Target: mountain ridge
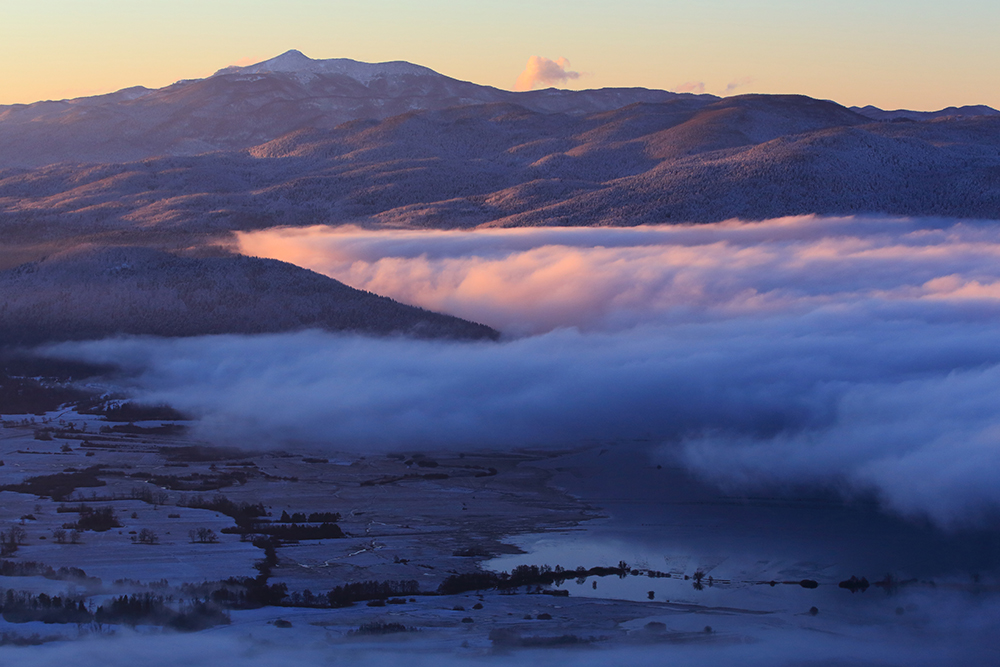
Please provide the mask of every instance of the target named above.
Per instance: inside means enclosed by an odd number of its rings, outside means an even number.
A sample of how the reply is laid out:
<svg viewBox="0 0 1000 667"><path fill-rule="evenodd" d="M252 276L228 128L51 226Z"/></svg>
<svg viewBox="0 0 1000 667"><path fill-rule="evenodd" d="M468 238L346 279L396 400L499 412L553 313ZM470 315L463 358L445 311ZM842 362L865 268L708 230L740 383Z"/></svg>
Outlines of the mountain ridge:
<svg viewBox="0 0 1000 667"><path fill-rule="evenodd" d="M234 231L272 226L351 223L369 226L456 228L561 224L586 225L629 225L762 218L813 213L840 215L868 213L1000 218L1000 116L975 116L903 123L874 121L834 103L801 96L744 95L704 104L699 99L681 98L587 114L549 114L502 102L409 112L383 120L357 120L331 128L302 128L244 150L152 158L135 162L0 170L0 232L12 245L112 237L130 243L193 244Z"/></svg>
<svg viewBox="0 0 1000 667"><path fill-rule="evenodd" d="M472 104L507 102L544 113L587 113L610 110L638 102L656 102L677 99L712 101L714 97L637 88L618 88L578 91L552 89L524 92L513 92L453 79L424 67L403 62L371 64L347 59L312 60L298 52L287 52L276 58L246 67L224 69L207 78L181 81L159 89L135 87L100 96L0 107L0 167L35 168L63 162L88 163L127 162L170 155L183 156L218 151L243 150L304 128L330 129L352 120L380 120L415 110L436 110Z"/></svg>
<svg viewBox="0 0 1000 667"><path fill-rule="evenodd" d="M969 105L958 107L952 106L936 111L915 111L902 109L892 110L883 110L871 105L861 107L851 107L852 110L875 120L888 120L892 121L907 120L913 121L932 120L954 117L989 116L1000 115L1000 111L985 105Z"/></svg>
<svg viewBox="0 0 1000 667"><path fill-rule="evenodd" d="M36 168L61 163L123 163L168 156L185 156L251 149L295 132L314 129L329 130L351 121L377 121L416 111L434 111L479 104L512 104L538 113L582 115L613 111L635 104L656 104L680 101L692 110L730 98L639 88L608 88L592 90L562 90L553 88L523 92L513 92L454 79L425 67L402 61L366 63L345 58L312 59L293 49L273 58L243 67L229 66L204 79L183 80L157 90L137 86L102 95L65 100L0 106L0 167ZM929 112L885 111L872 106L850 108L867 119L887 121L920 120L1000 114L987 106L979 105Z"/></svg>
<svg viewBox="0 0 1000 667"><path fill-rule="evenodd" d="M404 61L391 61L376 63L368 63L347 58L313 59L306 56L300 51L292 49L270 59L249 66L229 66L218 71L211 76L238 74L255 74L277 72L287 73L334 74L344 74L365 84L377 76L424 75L444 76L432 69Z"/></svg>

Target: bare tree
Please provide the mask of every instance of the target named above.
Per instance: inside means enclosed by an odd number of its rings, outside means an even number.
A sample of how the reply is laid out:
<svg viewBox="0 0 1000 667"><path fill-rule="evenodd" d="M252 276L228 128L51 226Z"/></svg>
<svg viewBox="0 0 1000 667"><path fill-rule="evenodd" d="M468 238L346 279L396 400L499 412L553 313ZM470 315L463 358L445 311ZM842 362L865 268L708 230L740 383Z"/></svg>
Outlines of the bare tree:
<svg viewBox="0 0 1000 667"><path fill-rule="evenodd" d="M25 529L19 525L12 525L8 531L9 540L18 545L23 544L27 537L27 534Z"/></svg>
<svg viewBox="0 0 1000 667"><path fill-rule="evenodd" d="M20 545L23 543L27 536L25 529L20 526L15 524L10 527L7 531L0 531L0 556L10 556L16 553Z"/></svg>
<svg viewBox="0 0 1000 667"><path fill-rule="evenodd" d="M203 543L217 543L219 539L215 531L209 528L201 527L195 530L190 530L188 534L192 542Z"/></svg>
<svg viewBox="0 0 1000 667"><path fill-rule="evenodd" d="M155 532L148 528L144 528L139 531L138 536L133 538L138 544L148 544L150 545L159 543L159 537Z"/></svg>
<svg viewBox="0 0 1000 667"><path fill-rule="evenodd" d="M0 557L5 557L10 556L16 553L18 549L18 545L16 541L12 541L7 531L0 531Z"/></svg>

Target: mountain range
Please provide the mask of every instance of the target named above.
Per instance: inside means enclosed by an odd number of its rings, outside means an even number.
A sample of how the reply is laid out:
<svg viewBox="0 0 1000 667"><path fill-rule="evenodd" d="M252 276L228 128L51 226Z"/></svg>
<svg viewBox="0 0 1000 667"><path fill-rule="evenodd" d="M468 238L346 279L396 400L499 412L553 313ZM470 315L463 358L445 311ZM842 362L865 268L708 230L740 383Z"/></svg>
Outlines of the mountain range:
<svg viewBox="0 0 1000 667"><path fill-rule="evenodd" d="M314 60L292 51L257 65L227 68L206 79L179 82L158 90L134 88L91 98L0 107L0 271L43 260L85 244L87 248L141 246L174 253L226 242L232 232L276 226L350 223L372 227L473 228L482 226L625 225L755 219L802 214L876 214L1000 218L1000 112L981 106L922 112L844 106L799 95L745 95L723 98L635 88L570 91L552 89L517 93L452 79L420 66L402 62L371 64L344 59Z"/></svg>
<svg viewBox="0 0 1000 667"><path fill-rule="evenodd" d="M402 62L371 64L345 59L313 60L294 50L253 66L225 68L207 79L182 81L158 90L135 87L100 96L0 107L0 166L36 167L59 162L126 162L167 155L177 156L246 149L304 128L329 129L352 120L383 119L412 111L441 109L471 104L512 103L540 113L583 113L609 110L637 102L661 102L678 98L713 99L709 96L681 95L664 91L640 89L611 89L579 92L552 90L516 93L448 78L424 67Z"/></svg>
<svg viewBox="0 0 1000 667"><path fill-rule="evenodd" d="M164 235L216 233L275 225L327 222L442 227L557 224L612 225L766 217L807 213L874 213L997 217L1000 114L988 107L968 107L932 113L853 108L795 95L747 95L725 98L640 89L548 90L519 93L458 81L410 63L367 64L345 59L313 60L294 50L254 66L226 68L208 79L180 82L159 90L130 89L99 97L0 108L0 185L0 229L9 238L120 234L131 237L138 226L147 240Z"/></svg>

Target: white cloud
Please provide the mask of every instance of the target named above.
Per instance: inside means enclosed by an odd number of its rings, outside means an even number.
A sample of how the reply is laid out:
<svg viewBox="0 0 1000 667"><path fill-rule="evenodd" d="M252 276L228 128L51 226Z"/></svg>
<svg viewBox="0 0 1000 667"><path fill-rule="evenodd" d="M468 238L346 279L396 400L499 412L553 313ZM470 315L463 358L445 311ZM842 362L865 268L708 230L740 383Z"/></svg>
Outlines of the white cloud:
<svg viewBox="0 0 1000 667"><path fill-rule="evenodd" d="M523 72L518 77L515 83L515 91L528 91L537 87L550 86L569 80L574 80L580 77L580 73L569 69L570 65L568 60L561 57L554 60L539 56L531 56L528 61Z"/></svg>
<svg viewBox="0 0 1000 667"><path fill-rule="evenodd" d="M723 485L806 483L877 494L889 508L951 525L989 518L1000 506L1000 413L1000 350L996 335L1000 321L1000 225L937 220L804 217L763 222L624 229L487 230L475 232L374 232L354 229L279 231L242 236L243 250L309 266L361 288L485 322L522 336L493 345L343 337L314 332L280 336L110 341L59 346L57 353L132 367L138 395L202 413L205 434L266 443L293 441L334 448L559 446L598 439L654 439L693 469Z"/></svg>
<svg viewBox="0 0 1000 667"><path fill-rule="evenodd" d="M951 309L992 317L1000 306L1000 230L995 225L966 222L880 218L835 218L801 217L761 222L627 228L558 228L481 230L474 232L378 232L348 228L320 227L241 234L239 244L243 253L291 261L349 284L405 302L483 322L510 333L540 333L563 327L609 331L640 325L665 324L703 319L809 313L833 309L917 309L921 314Z"/></svg>

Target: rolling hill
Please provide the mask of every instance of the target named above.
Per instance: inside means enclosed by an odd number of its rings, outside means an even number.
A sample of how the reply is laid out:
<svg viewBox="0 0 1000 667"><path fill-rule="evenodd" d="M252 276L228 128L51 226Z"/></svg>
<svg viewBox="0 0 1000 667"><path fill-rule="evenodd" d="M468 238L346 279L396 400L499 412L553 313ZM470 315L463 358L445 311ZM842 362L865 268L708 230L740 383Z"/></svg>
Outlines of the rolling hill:
<svg viewBox="0 0 1000 667"><path fill-rule="evenodd" d="M187 247L240 230L289 225L352 223L373 226L452 228L540 225L625 225L763 218L799 214L845 214L942 215L976 218L1000 218L1000 115L953 117L916 122L877 122L834 103L800 96L747 95L711 101L681 98L592 113L545 113L506 103L479 104L406 113L381 120L355 120L330 128L301 128L247 149L103 164L59 164L33 169L0 170L0 232L9 241L0 268L46 255L77 242Z"/></svg>
<svg viewBox="0 0 1000 667"><path fill-rule="evenodd" d="M407 305L348 286L319 274L280 261L236 256L179 256L148 248L84 247L0 272L0 345L31 345L55 341L93 339L122 335L193 336L197 335L271 333L311 329L378 335L409 335L423 338L494 339L499 335L489 327Z"/></svg>

